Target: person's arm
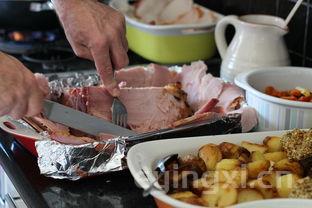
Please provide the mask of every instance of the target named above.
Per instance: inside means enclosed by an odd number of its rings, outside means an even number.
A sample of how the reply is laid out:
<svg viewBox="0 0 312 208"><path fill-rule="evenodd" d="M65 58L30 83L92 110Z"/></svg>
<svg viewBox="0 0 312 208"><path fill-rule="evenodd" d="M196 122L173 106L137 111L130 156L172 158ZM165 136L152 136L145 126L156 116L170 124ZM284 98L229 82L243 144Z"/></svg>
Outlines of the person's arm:
<svg viewBox="0 0 312 208"><path fill-rule="evenodd" d="M67 38L77 56L94 61L98 72L105 86L113 96L117 96L119 92L117 84L113 77L113 69L119 69L126 66L128 63L128 58L127 53L128 47L125 35L125 19L123 15L110 7L98 2L95 0L52 0L53 4L63 26Z"/></svg>
<svg viewBox="0 0 312 208"><path fill-rule="evenodd" d="M16 119L18 119L24 116L32 116L36 115L41 112L43 100L46 94L49 93L46 88L48 86L40 86L39 82L41 81L37 80L34 74L29 70L19 61L15 58L1 52L0 53L0 116L9 115Z"/></svg>

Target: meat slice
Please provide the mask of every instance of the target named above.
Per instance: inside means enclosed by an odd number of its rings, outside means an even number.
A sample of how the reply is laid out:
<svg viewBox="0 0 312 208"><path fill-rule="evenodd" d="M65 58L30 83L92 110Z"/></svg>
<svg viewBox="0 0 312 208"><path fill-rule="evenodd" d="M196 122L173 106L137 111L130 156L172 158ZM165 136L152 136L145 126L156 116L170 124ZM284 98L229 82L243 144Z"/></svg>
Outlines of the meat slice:
<svg viewBox="0 0 312 208"><path fill-rule="evenodd" d="M176 91L174 93L170 86L164 88L160 87L140 88L134 88L122 89L120 99L125 105L128 111L128 123L131 129L139 133L162 129L170 127L172 123L178 120L189 116L191 112L189 108L183 99L184 94L179 90L182 96L177 96Z"/></svg>
<svg viewBox="0 0 312 208"><path fill-rule="evenodd" d="M198 111L200 108L210 102L211 99L218 99L218 98L222 91L224 82L221 79L213 77L211 74L206 74L207 66L201 61L197 61L199 62L194 62L190 65L184 65L182 70L181 77L182 90L187 93L187 101L190 106L194 112Z"/></svg>
<svg viewBox="0 0 312 208"><path fill-rule="evenodd" d="M84 89L86 93L85 94L85 103L87 111L88 114L102 118L109 121L112 119L111 112L111 108L113 101L113 99L109 93L104 87L100 86L93 86L89 87L85 87Z"/></svg>
<svg viewBox="0 0 312 208"><path fill-rule="evenodd" d="M219 119L221 119L224 114L220 113L211 112L207 112L205 113L199 114L195 114L192 116L188 117L184 119L179 120L173 123L172 127L177 127L185 125L192 124L203 121L208 121L206 122L213 121Z"/></svg>
<svg viewBox="0 0 312 208"><path fill-rule="evenodd" d="M214 98L212 99L204 105L197 111L196 110L195 115L198 114L202 114L207 112L211 112L217 104L219 101L220 100Z"/></svg>
<svg viewBox="0 0 312 208"><path fill-rule="evenodd" d="M177 84L174 84L163 87L126 88L121 88L119 98L126 107L128 112L128 124L131 129L139 133L162 129L170 127L172 123L180 119L187 117L192 113L186 102L186 95L180 88L181 86ZM75 101L79 102L83 99L85 101L86 113L111 121L111 108L113 99L105 88L98 86L86 87L77 89L77 91L85 93L77 93L74 91L68 91L75 93L70 96L64 96L63 98L62 102L66 104L70 103L71 106L77 106L63 99L70 98ZM72 99L72 96L77 96L81 98Z"/></svg>
<svg viewBox="0 0 312 208"><path fill-rule="evenodd" d="M82 136L75 136L68 132L53 131L55 132L51 132L50 135L51 139L55 140L61 143L66 144L78 145L88 143L96 142L97 140L90 138L92 137Z"/></svg>
<svg viewBox="0 0 312 208"><path fill-rule="evenodd" d="M136 4L135 16L139 18L143 21L151 24L155 23L159 16L159 15L164 9L167 5L168 3L172 1L173 0L157 0L159 1L151 0L139 0Z"/></svg>
<svg viewBox="0 0 312 208"><path fill-rule="evenodd" d="M258 122L258 119L256 110L254 108L246 106L247 107L241 107L240 109L226 113L229 114L233 114L237 113L241 114L241 120L242 132L248 132L252 130L252 128L256 126Z"/></svg>
<svg viewBox="0 0 312 208"><path fill-rule="evenodd" d="M123 87L162 87L168 84L175 83L179 80L179 75L178 73L174 71L170 71L167 66L162 66L155 64L150 64L146 67L142 66L131 67L133 68L122 69L116 72L116 78L118 82L124 82Z"/></svg>
<svg viewBox="0 0 312 208"><path fill-rule="evenodd" d="M86 104L86 97L85 99L86 89L84 88L70 88L64 92L59 100L59 103L83 112L87 112Z"/></svg>
<svg viewBox="0 0 312 208"><path fill-rule="evenodd" d="M175 22L175 21L183 16L189 12L192 11L193 3L193 1L191 0L173 0L168 4L167 4L163 10L161 12L158 19L158 24L171 24Z"/></svg>
<svg viewBox="0 0 312 208"><path fill-rule="evenodd" d="M238 87L230 83L226 83L223 85L223 89L219 97L219 102L217 105L217 107L222 107L224 110L224 112L227 112L235 110L239 108L241 103L244 99L244 92Z"/></svg>

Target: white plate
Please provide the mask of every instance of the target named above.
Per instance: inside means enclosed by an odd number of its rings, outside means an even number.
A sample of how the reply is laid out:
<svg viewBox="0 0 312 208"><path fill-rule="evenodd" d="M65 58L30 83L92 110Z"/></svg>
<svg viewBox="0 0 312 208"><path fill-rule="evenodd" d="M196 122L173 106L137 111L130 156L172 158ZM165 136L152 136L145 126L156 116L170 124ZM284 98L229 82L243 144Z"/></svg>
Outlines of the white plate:
<svg viewBox="0 0 312 208"><path fill-rule="evenodd" d="M171 139L147 142L136 145L129 150L127 157L127 162L131 173L135 180L143 189L147 189L150 185L150 183L156 180L153 170L155 169L155 163L160 159L168 155L177 153L181 156L188 154L195 154L201 146L208 143L213 143L218 144L222 142L230 142L238 144L242 141L248 141L256 143L261 143L266 136L280 136L287 131L274 131L272 132L263 132L253 133L237 134L213 136L196 137L188 138ZM312 200L292 199L270 199L239 204L231 207L240 208L252 207L255 208L271 208L280 207L287 208L300 206L305 208L312 207ZM164 192L154 189L151 193L152 196L174 207L189 208L198 208L202 206L191 205L174 199L168 196Z"/></svg>

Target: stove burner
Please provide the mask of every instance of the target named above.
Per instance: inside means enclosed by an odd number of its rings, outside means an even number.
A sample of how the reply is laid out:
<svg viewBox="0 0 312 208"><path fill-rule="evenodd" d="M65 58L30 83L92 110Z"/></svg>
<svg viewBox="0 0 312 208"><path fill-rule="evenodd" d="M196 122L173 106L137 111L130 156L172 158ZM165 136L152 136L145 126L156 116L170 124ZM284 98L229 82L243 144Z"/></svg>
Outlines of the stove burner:
<svg viewBox="0 0 312 208"><path fill-rule="evenodd" d="M26 31L6 30L0 30L0 36L3 41L11 41L21 43L44 43L53 42L59 40L62 36L61 32L59 30L43 31Z"/></svg>
<svg viewBox="0 0 312 208"><path fill-rule="evenodd" d="M26 31L10 30L6 30L0 29L0 49L1 51L13 54L23 54L30 50L32 50L43 47L43 46L52 45L56 45L62 42L62 44L67 42L64 35L61 31L57 30L41 31Z"/></svg>
<svg viewBox="0 0 312 208"><path fill-rule="evenodd" d="M50 64L54 64L66 62L74 59L75 57L74 53L69 49L63 48L45 48L41 50L36 50L27 52L27 53L22 55L22 58L27 61L35 63Z"/></svg>

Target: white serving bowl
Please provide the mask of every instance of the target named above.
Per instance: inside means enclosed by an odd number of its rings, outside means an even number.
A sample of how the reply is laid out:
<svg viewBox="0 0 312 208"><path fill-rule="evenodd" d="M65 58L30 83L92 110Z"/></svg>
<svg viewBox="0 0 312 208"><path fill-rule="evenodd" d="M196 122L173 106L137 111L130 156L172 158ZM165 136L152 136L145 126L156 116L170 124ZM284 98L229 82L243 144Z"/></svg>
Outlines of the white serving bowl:
<svg viewBox="0 0 312 208"><path fill-rule="evenodd" d="M259 68L253 71L241 73L235 77L235 84L242 88L246 91L246 98L248 105L256 109L258 113L258 120L259 118L258 126L256 130L259 131L286 130L296 128L312 128L312 103L308 102L292 101L274 97L265 94L264 91L267 86L272 86L280 90L289 90L299 86L308 89L312 89L312 68L294 67L266 67L264 68Z"/></svg>
<svg viewBox="0 0 312 208"><path fill-rule="evenodd" d="M134 146L129 150L127 157L127 162L129 169L137 184L145 190L149 188L152 182L154 184L157 175L155 171L157 161L166 156L173 154L178 154L182 157L189 154L196 154L201 146L209 143L218 144L225 142L230 142L235 144L239 144L243 141L249 141L249 142L261 144L266 136L281 136L288 131L273 131L271 132L259 132L239 134L222 135L197 137L160 140L141 143ZM292 208L296 207L305 208L312 208L312 200L305 199L275 198L277 199L270 199L248 202L230 206L232 208ZM204 207L188 204L170 197L162 190L152 189L151 194L154 198L157 204L158 208L172 208L176 207L181 208L202 208Z"/></svg>

